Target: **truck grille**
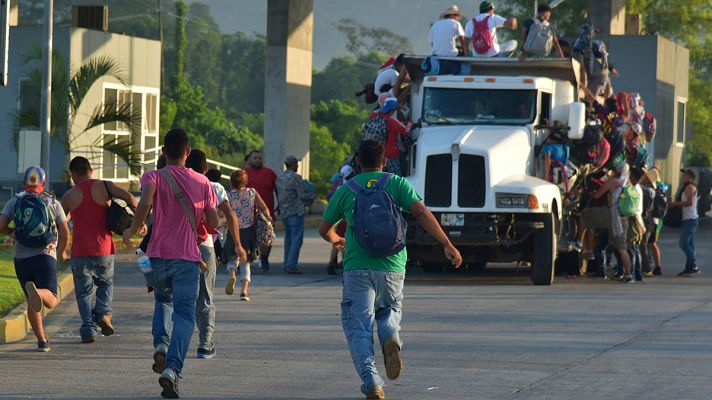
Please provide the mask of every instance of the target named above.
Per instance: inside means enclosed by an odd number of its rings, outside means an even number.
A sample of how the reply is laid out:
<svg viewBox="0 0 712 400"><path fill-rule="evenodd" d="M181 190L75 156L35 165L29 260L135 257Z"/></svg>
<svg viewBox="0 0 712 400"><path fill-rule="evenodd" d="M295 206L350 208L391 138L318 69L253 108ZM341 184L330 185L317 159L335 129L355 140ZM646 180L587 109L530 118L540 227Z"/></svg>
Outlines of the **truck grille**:
<svg viewBox="0 0 712 400"><path fill-rule="evenodd" d="M426 165L425 188L425 205L432 207L450 207L452 203L452 158L451 154L441 154L439 155L432 155L427 157Z"/></svg>
<svg viewBox="0 0 712 400"><path fill-rule="evenodd" d="M484 157L480 156L462 154L459 159L458 205L461 207L484 207L485 203L486 186L485 169L485 164Z"/></svg>

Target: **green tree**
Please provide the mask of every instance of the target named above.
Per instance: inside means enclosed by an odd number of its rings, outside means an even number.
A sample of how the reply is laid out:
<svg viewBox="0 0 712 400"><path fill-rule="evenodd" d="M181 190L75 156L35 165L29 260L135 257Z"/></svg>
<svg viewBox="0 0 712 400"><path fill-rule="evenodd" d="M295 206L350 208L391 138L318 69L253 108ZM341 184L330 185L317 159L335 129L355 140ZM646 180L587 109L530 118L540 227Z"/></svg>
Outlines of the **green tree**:
<svg viewBox="0 0 712 400"><path fill-rule="evenodd" d="M335 27L346 36L346 49L351 53L355 55L366 54L372 52L377 52L392 55L396 55L402 53L412 53L412 46L408 38L394 33L384 28L374 28L365 26L352 19L342 19Z"/></svg>
<svg viewBox="0 0 712 400"><path fill-rule="evenodd" d="M319 126L326 127L333 136L333 138L336 142L348 145L351 153L355 151L362 137L362 123L368 119L368 111L356 103L352 100L331 100L327 102L323 101L317 104L312 105L311 120Z"/></svg>
<svg viewBox="0 0 712 400"><path fill-rule="evenodd" d="M378 71L378 67L388 58L377 52L370 52L365 54L340 56L332 59L322 71L315 72L313 76L312 95L312 103L317 104L323 101L336 100L350 100L357 99L353 96L362 89L368 82L373 82ZM359 103L366 107L362 100L358 99Z"/></svg>
<svg viewBox="0 0 712 400"><path fill-rule="evenodd" d="M686 145L686 163L692 165L709 165L712 161L712 116L709 110L709 104L712 104L712 4L707 0L692 0L681 2L669 0L627 0L628 13L641 13L645 30L649 33L656 33L674 40L690 49L690 61L691 65L689 90L690 94L687 116L693 135Z"/></svg>
<svg viewBox="0 0 712 400"><path fill-rule="evenodd" d="M310 180L314 183L317 194L326 194L330 186L330 179L333 174L337 173L343 162L350 152L349 145L335 141L329 129L312 122L310 126L310 133L311 137L310 144Z"/></svg>

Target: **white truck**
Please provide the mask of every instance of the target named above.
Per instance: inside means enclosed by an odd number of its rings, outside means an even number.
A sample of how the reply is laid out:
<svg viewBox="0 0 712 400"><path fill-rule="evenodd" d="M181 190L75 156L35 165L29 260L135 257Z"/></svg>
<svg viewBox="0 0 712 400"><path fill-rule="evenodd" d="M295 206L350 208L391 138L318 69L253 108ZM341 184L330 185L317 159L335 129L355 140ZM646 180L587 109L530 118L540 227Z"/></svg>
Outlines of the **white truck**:
<svg viewBox="0 0 712 400"><path fill-rule="evenodd" d="M577 254L557 244L562 235L565 211L560 187L540 178L544 176L537 152L551 131L544 125L559 121L563 123L569 139L577 140L583 136L585 125L585 105L578 101L578 62L568 59L531 59L521 63L518 59L482 58L443 58L466 65L468 75L425 76L421 67L423 57L407 57L407 66L411 79L411 120L420 122L413 132L415 143L408 152L408 166L404 173L436 217L451 240L461 252L468 268L483 268L489 262L524 262L531 266L531 280L538 285L550 285L553 281L559 247L565 252L568 262L581 262ZM446 263L439 246L414 220L410 219L407 238L410 262L430 270L441 269Z"/></svg>

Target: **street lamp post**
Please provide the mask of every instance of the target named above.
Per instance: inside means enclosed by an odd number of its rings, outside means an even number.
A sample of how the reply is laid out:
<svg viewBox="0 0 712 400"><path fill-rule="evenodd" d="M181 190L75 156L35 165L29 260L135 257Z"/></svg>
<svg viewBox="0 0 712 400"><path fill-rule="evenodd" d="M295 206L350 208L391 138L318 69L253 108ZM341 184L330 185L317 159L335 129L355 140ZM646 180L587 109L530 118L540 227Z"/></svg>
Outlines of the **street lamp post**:
<svg viewBox="0 0 712 400"><path fill-rule="evenodd" d="M45 0L44 19L43 73L42 74L42 83L40 113L41 147L41 166L45 171L47 178L47 185L49 186L50 178L50 142L51 114L52 60L53 38L53 0Z"/></svg>

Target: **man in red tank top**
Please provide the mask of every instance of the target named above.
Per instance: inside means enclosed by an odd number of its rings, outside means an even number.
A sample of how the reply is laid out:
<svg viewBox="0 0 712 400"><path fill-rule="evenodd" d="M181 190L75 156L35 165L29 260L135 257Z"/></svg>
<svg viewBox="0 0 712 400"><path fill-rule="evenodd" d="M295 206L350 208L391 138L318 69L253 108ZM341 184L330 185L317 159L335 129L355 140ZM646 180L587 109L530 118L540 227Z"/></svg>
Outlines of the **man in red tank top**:
<svg viewBox="0 0 712 400"><path fill-rule="evenodd" d="M124 200L134 210L138 203L133 195L111 182L92 179L93 171L88 159L79 156L72 159L69 166L71 176L75 186L65 193L61 202L64 211L73 223L73 231L71 251L71 264L75 286L75 290L78 307L82 322L80 332L82 343L93 343L98 335L110 336L115 332L112 324L111 307L113 289L114 259L115 250L112 235L107 226L106 220L109 203L112 198ZM92 293L96 286L96 303L92 303Z"/></svg>

